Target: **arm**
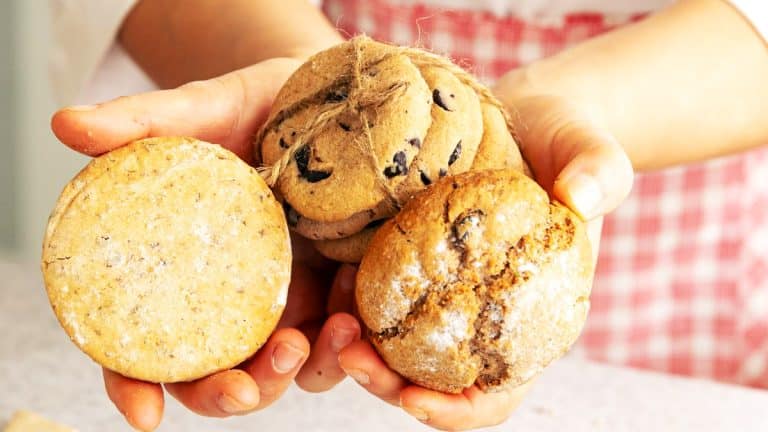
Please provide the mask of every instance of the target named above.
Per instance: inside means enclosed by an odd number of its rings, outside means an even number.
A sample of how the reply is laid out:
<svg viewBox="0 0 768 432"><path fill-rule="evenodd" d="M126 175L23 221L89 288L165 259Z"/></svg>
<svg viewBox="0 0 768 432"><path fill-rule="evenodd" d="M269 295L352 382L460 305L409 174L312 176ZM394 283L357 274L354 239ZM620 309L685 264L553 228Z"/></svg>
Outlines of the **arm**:
<svg viewBox="0 0 768 432"><path fill-rule="evenodd" d="M720 0L685 0L641 22L591 40L555 56L509 74L500 81L497 89L501 98L512 107L525 96L544 94L560 96L582 107L594 122L612 133L628 154L636 170L648 170L732 153L768 143L768 50L766 44L746 19L727 2Z"/></svg>
<svg viewBox="0 0 768 432"><path fill-rule="evenodd" d="M139 2L124 20L118 39L128 52L156 83L164 88L171 88L191 81L212 78L271 58L284 57L304 59L313 53L342 41L341 37L325 18L320 11L306 0L228 0L224 2L216 0L145 0Z"/></svg>

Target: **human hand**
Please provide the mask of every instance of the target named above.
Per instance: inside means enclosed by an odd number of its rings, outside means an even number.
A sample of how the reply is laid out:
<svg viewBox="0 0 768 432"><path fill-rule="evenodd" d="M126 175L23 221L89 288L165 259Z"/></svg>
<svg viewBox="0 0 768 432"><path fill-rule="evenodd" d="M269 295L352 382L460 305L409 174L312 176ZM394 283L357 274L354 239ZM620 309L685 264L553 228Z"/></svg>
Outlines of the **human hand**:
<svg viewBox="0 0 768 432"><path fill-rule="evenodd" d="M507 97L505 101L510 106L520 147L537 180L552 197L564 203L588 222L588 234L592 248L596 260L602 215L614 209L626 196L631 188L633 172L629 159L611 134L590 118L588 111L576 103L555 95L529 94L519 98ZM496 393L485 393L473 386L456 395L441 393L412 384L387 366L369 342L361 340L351 344L340 353L339 362L342 368L369 392L389 403L397 405L422 422L438 429L449 430L463 430L499 424L510 416L532 384L531 382Z"/></svg>
<svg viewBox="0 0 768 432"><path fill-rule="evenodd" d="M301 62L293 59L283 58L270 60L209 80L190 83L173 90L160 91L121 98L95 106L64 108L53 116L52 129L61 142L82 153L95 156L142 138L161 136L182 135L220 144L248 162L252 156L252 136L266 118L273 99L282 84ZM336 359L340 348L360 337L360 329L356 319L341 313L327 320L326 302L335 267L311 252L309 244L294 244L294 263L286 308L276 331L253 357L236 368L216 373L192 382L165 384L165 390L191 410L205 416L223 417L263 409L279 398L294 378L308 391L328 390L346 375L338 367ZM152 431L161 421L164 404L163 386L131 379L105 369L103 374L107 395L134 428ZM313 340L315 347L310 354L310 345Z"/></svg>

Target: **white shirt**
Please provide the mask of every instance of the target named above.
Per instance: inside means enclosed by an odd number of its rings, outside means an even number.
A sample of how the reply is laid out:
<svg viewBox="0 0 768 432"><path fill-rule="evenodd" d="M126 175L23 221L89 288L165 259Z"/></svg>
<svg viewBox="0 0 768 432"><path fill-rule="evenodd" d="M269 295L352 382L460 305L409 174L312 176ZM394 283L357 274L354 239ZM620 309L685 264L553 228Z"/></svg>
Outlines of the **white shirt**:
<svg viewBox="0 0 768 432"><path fill-rule="evenodd" d="M156 89L152 82L114 40L123 20L137 0L49 0L51 5L52 27L52 53L50 61L50 75L55 96L60 104L93 103L111 99L120 96ZM655 10L669 4L671 0L523 0L518 1L502 0L421 0L420 2L443 7L469 9L483 9L499 15L511 13L523 18L530 18L579 11L596 11L606 13L637 13ZM768 3L764 0L730 0L764 37L768 41ZM394 3L410 2L413 0L390 0Z"/></svg>

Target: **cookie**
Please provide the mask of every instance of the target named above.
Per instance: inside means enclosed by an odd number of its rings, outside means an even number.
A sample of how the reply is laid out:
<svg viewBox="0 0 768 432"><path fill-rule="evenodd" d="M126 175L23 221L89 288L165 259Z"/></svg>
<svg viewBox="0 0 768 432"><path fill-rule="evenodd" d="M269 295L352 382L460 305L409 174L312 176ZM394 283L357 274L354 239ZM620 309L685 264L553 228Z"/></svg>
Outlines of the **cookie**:
<svg viewBox="0 0 768 432"><path fill-rule="evenodd" d="M522 384L536 375L548 364L565 353L579 335L587 314L593 269L590 248L583 223L565 207L549 201L547 194L533 181L516 169L468 172L440 180L419 194L377 231L369 245L358 272L355 297L358 309L373 344L390 367L413 382L439 391L457 393L474 384L487 392Z"/></svg>
<svg viewBox="0 0 768 432"><path fill-rule="evenodd" d="M393 209L389 202L382 202L375 208L359 212L344 220L332 222L322 222L310 219L300 214L286 203L284 203L284 208L290 229L300 234L304 237L313 240L331 240L340 239L355 235L371 224L375 224L383 219L395 214L397 209Z"/></svg>
<svg viewBox="0 0 768 432"><path fill-rule="evenodd" d="M356 38L315 55L289 78L277 96L268 119L257 137L255 148L265 166L265 175L291 211L295 221L293 230L311 239L326 240L343 238L357 233L372 221L393 216L413 195L439 178L469 170L486 132L482 105L498 103L481 84L447 59L416 49L391 46L373 41L365 37Z"/></svg>
<svg viewBox="0 0 768 432"><path fill-rule="evenodd" d="M222 147L188 138L155 138L138 141L96 158L65 187L50 218L43 245L42 270L49 299L56 316L74 343L96 362L125 376L152 382L172 382L193 380L234 366L251 356L266 340L276 324L284 307L290 275L291 252L287 228L281 206L256 171Z"/></svg>
<svg viewBox="0 0 768 432"><path fill-rule="evenodd" d="M262 148L263 164L272 165L290 149L294 149L275 186L286 202L300 214L317 221L339 221L359 212L373 208L388 197L386 188L394 188L404 179L410 165L419 149L414 143L423 141L430 124L431 93L419 71L406 56L389 46L368 41L359 46L359 74L355 75L356 48L350 43L317 54L290 77L276 98L275 105L266 123ZM323 111L344 103L339 115L320 127L295 149L296 137L302 137ZM325 81L326 87L319 89L314 85L301 92L306 82ZM338 71L334 78L329 77L325 67ZM339 69L339 64L345 65L345 69Z"/></svg>
<svg viewBox="0 0 768 432"><path fill-rule="evenodd" d="M526 165L522 158L519 148L509 131L502 113L498 107L485 103L482 106L483 137L471 166L471 170L476 171L490 169L500 169L509 168L524 172L529 173Z"/></svg>
<svg viewBox="0 0 768 432"><path fill-rule="evenodd" d="M400 202L407 202L410 197L441 177L467 171L471 166L484 132L483 118L478 97L474 90L464 84L450 71L437 67L422 67L420 71L432 92L433 102L431 113L432 123L419 153L410 167L408 177L396 188L396 194Z"/></svg>
<svg viewBox="0 0 768 432"><path fill-rule="evenodd" d="M2 432L76 432L76 430L50 421L32 412L24 410L16 411L4 428Z"/></svg>
<svg viewBox="0 0 768 432"><path fill-rule="evenodd" d="M355 234L344 238L329 240L319 240L312 242L319 253L327 258L341 262L355 264L361 262L369 243L376 231L386 220L374 221L373 226L370 226Z"/></svg>

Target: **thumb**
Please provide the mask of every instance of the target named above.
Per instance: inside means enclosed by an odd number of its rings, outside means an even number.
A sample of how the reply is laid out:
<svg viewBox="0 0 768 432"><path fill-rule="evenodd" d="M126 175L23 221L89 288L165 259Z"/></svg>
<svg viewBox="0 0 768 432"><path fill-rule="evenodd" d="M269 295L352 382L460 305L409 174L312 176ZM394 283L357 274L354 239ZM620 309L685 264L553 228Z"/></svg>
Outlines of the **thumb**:
<svg viewBox="0 0 768 432"><path fill-rule="evenodd" d="M299 64L298 59L271 59L209 80L191 82L175 89L158 91L123 97L97 105L65 108L55 113L51 121L51 128L61 142L79 152L94 156L107 152L138 139L162 136L189 136L223 145L248 162L251 158L250 137L265 119L275 95L282 84Z"/></svg>
<svg viewBox="0 0 768 432"><path fill-rule="evenodd" d="M526 156L537 179L554 197L567 205L584 219L589 220L605 214L615 209L628 195L632 186L634 174L631 163L626 153L611 133L591 119L585 110L558 97L550 96L538 96L521 100L515 104L517 130L522 152Z"/></svg>

